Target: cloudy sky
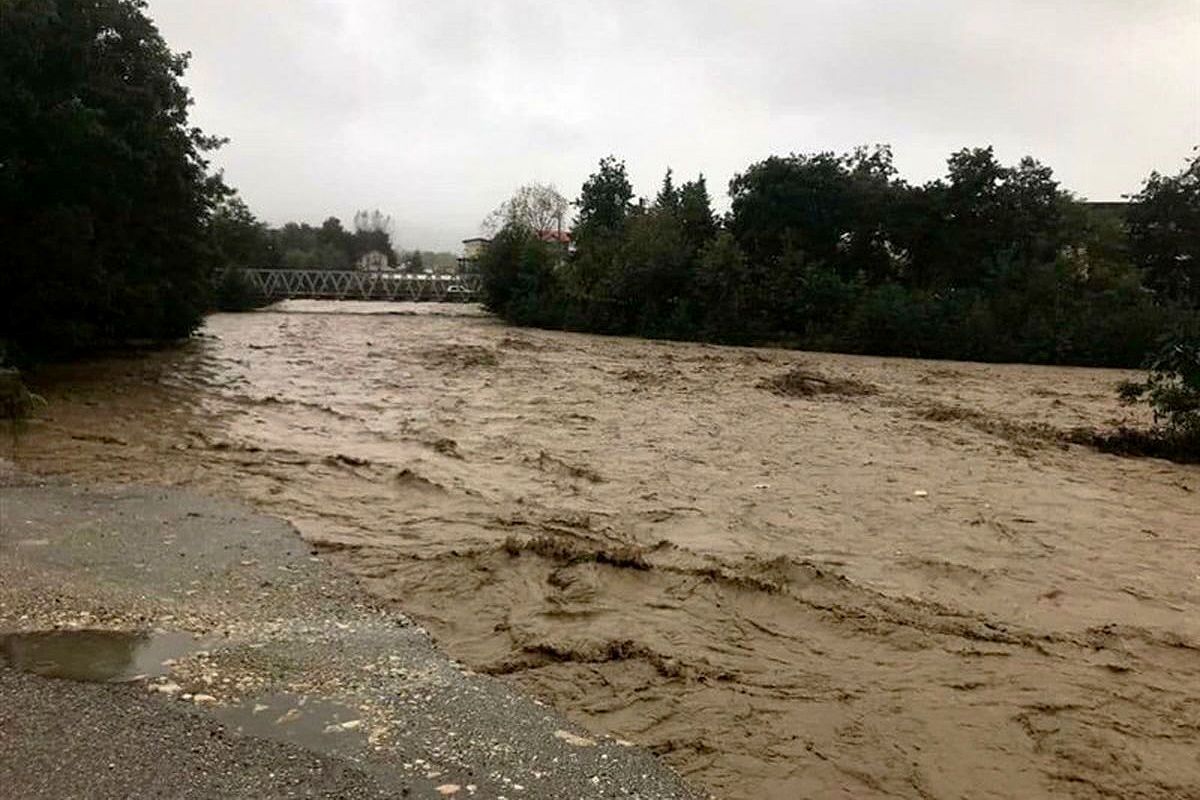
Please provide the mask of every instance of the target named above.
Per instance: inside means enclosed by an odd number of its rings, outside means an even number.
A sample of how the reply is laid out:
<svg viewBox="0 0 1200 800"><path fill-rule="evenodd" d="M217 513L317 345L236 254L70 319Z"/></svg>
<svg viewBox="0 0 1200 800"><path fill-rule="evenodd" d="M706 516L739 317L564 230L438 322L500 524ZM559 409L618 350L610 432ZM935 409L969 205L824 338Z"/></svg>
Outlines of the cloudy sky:
<svg viewBox="0 0 1200 800"><path fill-rule="evenodd" d="M849 149L859 143L890 142L901 173L915 183L939 176L952 149L992 143L1006 163L1029 153L1052 166L1065 186L1091 199L1114 199L1136 188L1149 170L1177 171L1200 139L1200 0L730 0L607 0L540 2L508 0L150 0L150 13L173 48L194 53L187 79L196 101L192 119L206 130L232 139L215 160L259 216L275 224L291 219L317 222L331 214L349 221L357 208L379 208L395 217L400 247L454 249L521 182L552 182L571 198L601 156L612 153L627 160L638 193L651 195L667 166L684 178L703 171L720 205L731 175L769 154Z"/></svg>

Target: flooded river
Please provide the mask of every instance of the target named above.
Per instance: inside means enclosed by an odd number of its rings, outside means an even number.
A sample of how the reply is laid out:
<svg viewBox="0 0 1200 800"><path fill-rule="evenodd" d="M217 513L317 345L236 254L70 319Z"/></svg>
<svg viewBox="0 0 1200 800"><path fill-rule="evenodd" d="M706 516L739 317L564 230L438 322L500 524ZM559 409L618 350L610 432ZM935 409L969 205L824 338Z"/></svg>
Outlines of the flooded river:
<svg viewBox="0 0 1200 800"><path fill-rule="evenodd" d="M48 370L35 379L49 406L19 439L17 461L32 470L108 482L165 483L244 499L292 521L314 548L428 627L449 654L547 700L586 726L646 745L693 781L723 798L1198 797L1200 788L1200 468L1109 456L1057 442L1055 431L1136 417L1114 400L1115 371L941 363L643 341L515 329L463 306L293 303L273 312L211 316L202 336L181 349ZM800 367L808 379L780 379Z"/></svg>

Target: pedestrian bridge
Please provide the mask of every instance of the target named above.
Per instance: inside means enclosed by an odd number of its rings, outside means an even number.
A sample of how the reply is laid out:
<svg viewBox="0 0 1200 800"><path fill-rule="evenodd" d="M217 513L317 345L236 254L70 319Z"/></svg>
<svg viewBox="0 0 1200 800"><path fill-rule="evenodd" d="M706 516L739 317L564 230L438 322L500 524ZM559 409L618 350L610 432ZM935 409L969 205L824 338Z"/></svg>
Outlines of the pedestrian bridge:
<svg viewBox="0 0 1200 800"><path fill-rule="evenodd" d="M478 273L423 274L383 271L306 270L285 269L247 269L242 271L257 294L268 302L290 299L473 302L481 298L481 282Z"/></svg>

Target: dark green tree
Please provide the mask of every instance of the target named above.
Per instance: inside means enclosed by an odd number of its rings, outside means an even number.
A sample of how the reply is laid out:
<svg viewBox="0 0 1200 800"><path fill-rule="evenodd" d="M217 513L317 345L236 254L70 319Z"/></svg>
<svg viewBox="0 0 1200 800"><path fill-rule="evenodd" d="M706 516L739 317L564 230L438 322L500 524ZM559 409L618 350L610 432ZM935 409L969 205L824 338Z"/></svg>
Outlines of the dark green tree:
<svg viewBox="0 0 1200 800"><path fill-rule="evenodd" d="M580 196L575 202L578 211L574 230L576 240L582 243L590 237L618 235L634 207L633 200L634 195L624 162L611 156L601 159L598 171L590 176L582 186Z"/></svg>
<svg viewBox="0 0 1200 800"><path fill-rule="evenodd" d="M0 336L26 357L61 356L132 338L164 339L186 336L196 328L209 301L207 218L226 191L218 177L210 176L204 154L221 144L188 124L189 94L180 81L189 57L172 52L146 14L143 0L4 0L0 7L0 253L4 261L0 294Z"/></svg>
<svg viewBox="0 0 1200 800"><path fill-rule="evenodd" d="M674 185L672 169L668 168L664 176L662 184L656 197L654 205L659 208L667 211L673 213L678 209L680 201L680 192Z"/></svg>
<svg viewBox="0 0 1200 800"><path fill-rule="evenodd" d="M1131 251L1135 262L1143 272L1145 281L1164 301L1181 303L1200 309L1200 150L1187 166L1176 176L1164 176L1154 171L1148 179L1140 192L1132 196L1127 216Z"/></svg>
<svg viewBox="0 0 1200 800"><path fill-rule="evenodd" d="M695 180L686 182L678 189L677 211L689 259L694 259L699 250L717 234L719 228L704 176L700 174Z"/></svg>
<svg viewBox="0 0 1200 800"><path fill-rule="evenodd" d="M634 195L624 162L610 156L600 160L599 170L586 180L575 203L578 212L573 232L576 253L570 264L571 274L567 291L598 304L596 309L609 306L617 292L615 283L626 223L637 207L632 203ZM605 322L605 327L610 328L613 322ZM596 318L608 318L606 312Z"/></svg>
<svg viewBox="0 0 1200 800"><path fill-rule="evenodd" d="M908 279L917 286L977 287L999 261L1014 259L1023 263L1051 262L1060 248L1066 243L1062 212L1064 197L1049 168L1030 158L1023 158L1016 167L1006 167L997 160L992 147L962 149L949 157L947 179L927 184L907 198L909 219L898 227L911 266Z"/></svg>
<svg viewBox="0 0 1200 800"><path fill-rule="evenodd" d="M207 223L210 252L207 256L207 262L213 271L218 272L233 268L263 268L271 266L275 260L273 243L266 224L257 219L244 202L234 193L223 199L214 210Z"/></svg>

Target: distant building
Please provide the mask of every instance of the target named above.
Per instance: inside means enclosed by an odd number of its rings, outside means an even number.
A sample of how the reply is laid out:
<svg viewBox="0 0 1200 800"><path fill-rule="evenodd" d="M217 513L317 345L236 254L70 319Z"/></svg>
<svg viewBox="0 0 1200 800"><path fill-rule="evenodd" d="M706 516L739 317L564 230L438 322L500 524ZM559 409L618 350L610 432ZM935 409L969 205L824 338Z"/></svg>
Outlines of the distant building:
<svg viewBox="0 0 1200 800"><path fill-rule="evenodd" d="M373 250L362 255L355 263L355 269L362 271L386 271L389 267L389 259L386 253L377 250Z"/></svg>
<svg viewBox="0 0 1200 800"><path fill-rule="evenodd" d="M539 230L536 235L543 242L559 244L566 248L570 247L572 240L570 231L556 230Z"/></svg>
<svg viewBox="0 0 1200 800"><path fill-rule="evenodd" d="M463 248L463 258L469 260L474 260L479 258L491 242L490 239L482 237L474 237L462 240Z"/></svg>

